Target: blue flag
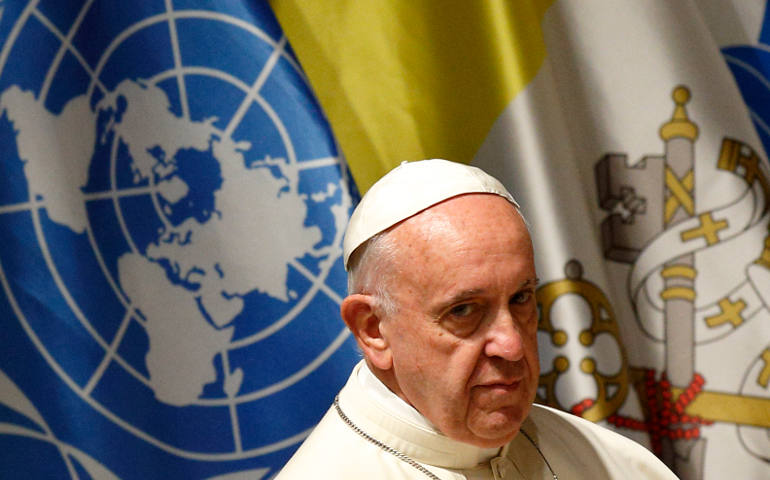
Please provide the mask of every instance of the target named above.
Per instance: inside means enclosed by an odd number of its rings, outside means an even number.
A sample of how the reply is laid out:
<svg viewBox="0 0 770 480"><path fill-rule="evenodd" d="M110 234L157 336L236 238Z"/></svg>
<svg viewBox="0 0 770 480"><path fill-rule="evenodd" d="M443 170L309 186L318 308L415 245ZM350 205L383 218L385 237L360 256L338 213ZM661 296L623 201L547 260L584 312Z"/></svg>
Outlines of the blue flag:
<svg viewBox="0 0 770 480"><path fill-rule="evenodd" d="M749 110L753 121L766 152L770 152L770 10L766 4L763 18L756 43L744 45L731 45L722 48L722 53L734 77Z"/></svg>
<svg viewBox="0 0 770 480"><path fill-rule="evenodd" d="M337 312L346 288L340 240L357 195L325 119L268 4L260 1L120 0L43 0L0 2L0 412L0 478L146 479L159 478L269 478L277 472L321 417L359 355Z"/></svg>

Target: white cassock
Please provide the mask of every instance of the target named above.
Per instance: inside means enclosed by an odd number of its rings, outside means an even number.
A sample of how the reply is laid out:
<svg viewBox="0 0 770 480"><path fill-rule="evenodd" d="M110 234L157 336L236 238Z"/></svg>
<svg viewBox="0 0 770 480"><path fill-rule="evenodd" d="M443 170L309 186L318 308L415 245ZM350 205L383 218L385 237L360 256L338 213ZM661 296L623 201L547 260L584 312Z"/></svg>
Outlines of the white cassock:
<svg viewBox="0 0 770 480"><path fill-rule="evenodd" d="M677 480L676 476L646 448L616 433L578 417L546 407L534 404L518 435L503 448L486 449L453 440L442 434L414 409L394 394L376 378L362 360L354 369L347 383L339 394L338 407L334 404L275 480L312 479L366 480L403 479L534 480L558 480L649 479Z"/></svg>

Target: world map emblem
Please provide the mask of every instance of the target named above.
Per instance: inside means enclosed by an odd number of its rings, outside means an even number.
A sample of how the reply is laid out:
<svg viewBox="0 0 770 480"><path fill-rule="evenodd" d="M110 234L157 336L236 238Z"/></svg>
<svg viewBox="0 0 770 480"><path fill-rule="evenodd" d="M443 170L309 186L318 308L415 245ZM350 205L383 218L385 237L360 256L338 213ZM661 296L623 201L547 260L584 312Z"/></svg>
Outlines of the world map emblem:
<svg viewBox="0 0 770 480"><path fill-rule="evenodd" d="M0 396L0 413L22 430L0 431L7 458L22 458L22 449L34 448L53 459L43 469L74 478L96 477L100 467L116 478L151 478L161 463L164 476L207 477L248 470L256 479L278 468L318 420L356 360L354 344L336 313L346 290L340 243L356 194L326 122L269 7L258 2L222 2L216 10L187 1L124 2L97 0L80 2L43 1L4 5L0 27L0 142L4 145L0 183L0 316L6 333L0 343L0 379L13 394Z"/></svg>

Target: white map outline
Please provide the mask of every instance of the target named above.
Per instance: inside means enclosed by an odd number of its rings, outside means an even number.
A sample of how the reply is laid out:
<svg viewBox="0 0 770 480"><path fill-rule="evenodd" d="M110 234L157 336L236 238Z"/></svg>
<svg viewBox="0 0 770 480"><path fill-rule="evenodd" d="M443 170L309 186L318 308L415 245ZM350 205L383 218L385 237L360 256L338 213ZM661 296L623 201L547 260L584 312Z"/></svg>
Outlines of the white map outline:
<svg viewBox="0 0 770 480"><path fill-rule="evenodd" d="M127 310L124 319L109 345L90 324L69 293L56 268L42 230L39 211L46 203L31 199L28 203L0 206L0 213L24 210L30 210L35 231L42 253L53 279L71 310L78 320L105 352L105 356L84 389L77 385L53 358L29 325L13 294L0 263L0 281L12 307L22 326L41 354L66 384L93 408L121 427L155 446L180 457L202 460L227 460L251 457L276 451L297 443L306 437L310 429L278 442L244 451L239 440L234 452L210 454L184 450L156 439L121 419L90 397L91 392L110 360L114 360L136 379L145 384L148 380L115 354L131 317L138 319L129 303L108 273L107 280ZM284 39L277 43L255 26L225 14L194 10L175 12L149 17L132 25L115 37L104 53L96 69L92 70L79 52L70 43L92 3L88 1L77 17L69 34L65 38L36 7L38 2L34 0L29 3L17 20L0 54L0 74L4 68L13 45L30 16L34 16L63 43L50 67L45 86L46 94L65 51L70 51L91 77L87 95L91 98L95 85L105 93L105 88L98 78L112 53L122 42L140 29L162 21L173 23L180 18L204 18L240 26L269 44L288 60L303 80L308 81L300 68L283 49ZM348 330L344 328L319 356L300 370L282 381L237 399L195 402L195 405L229 405L232 411L238 404L267 396L294 384L309 374L328 359L349 336ZM333 301L340 303L342 299L318 278L326 276L341 252L337 252L336 256L329 258L319 276L312 275L297 262L291 262L292 266L313 284L306 297L320 289ZM154 188L138 188L127 191L116 191L113 184L113 191L84 194L84 201L99 198L119 198L148 191L153 192ZM347 181L347 172L338 157L303 161L300 170L334 163L342 167L342 182ZM88 237L101 268L108 272L96 245L90 225L86 228ZM257 341L278 330L275 328L268 332L240 339L238 345L231 345L231 350L245 344L247 340ZM288 162L297 164L288 134L285 129L281 132L290 153ZM258 88L252 90L255 102L270 105L257 94ZM176 67L177 78L185 75L183 68ZM338 230L333 245L338 244L342 234ZM237 419L233 419L233 433L237 431ZM293 308L284 318L297 313ZM172 38L172 44L177 46L176 38ZM45 104L42 94L38 101ZM179 92L186 100L186 93ZM261 74L258 78L270 76ZM244 103L249 101L248 95Z"/></svg>

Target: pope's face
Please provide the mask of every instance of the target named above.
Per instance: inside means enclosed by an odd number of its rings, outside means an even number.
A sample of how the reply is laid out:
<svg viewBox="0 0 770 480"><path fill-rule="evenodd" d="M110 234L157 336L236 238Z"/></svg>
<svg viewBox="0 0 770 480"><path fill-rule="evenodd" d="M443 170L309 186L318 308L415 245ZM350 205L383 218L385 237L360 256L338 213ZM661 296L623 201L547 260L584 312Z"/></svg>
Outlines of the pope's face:
<svg viewBox="0 0 770 480"><path fill-rule="evenodd" d="M497 447L511 440L528 414L536 392L539 370L536 339L537 311L535 296L536 276L530 237L521 217L504 198L488 194L472 194L453 198L412 217L391 231L399 245L398 256L391 265L398 275L389 290L397 306L396 313L381 320L380 328L392 354L392 368L388 375L390 388L419 411L448 437L483 447Z"/></svg>

